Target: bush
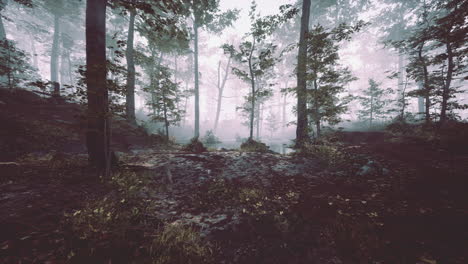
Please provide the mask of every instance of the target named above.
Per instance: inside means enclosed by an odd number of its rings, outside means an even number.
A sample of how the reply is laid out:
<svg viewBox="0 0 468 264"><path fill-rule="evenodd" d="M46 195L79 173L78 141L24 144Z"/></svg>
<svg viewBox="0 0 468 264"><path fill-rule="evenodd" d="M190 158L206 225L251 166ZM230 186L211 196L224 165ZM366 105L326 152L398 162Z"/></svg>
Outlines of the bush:
<svg viewBox="0 0 468 264"><path fill-rule="evenodd" d="M208 146L214 146L221 143L220 139L217 137L215 135L212 130L208 130L205 135L202 139L202 142Z"/></svg>
<svg viewBox="0 0 468 264"><path fill-rule="evenodd" d="M252 139L248 139L246 142L242 143L240 147L241 151L250 152L257 152L268 153L272 153L272 152L266 144L261 142L256 141Z"/></svg>
<svg viewBox="0 0 468 264"><path fill-rule="evenodd" d="M183 149L185 151L197 153L207 152L207 148L203 145L204 144L197 139L198 138L194 138L192 139L191 139L190 143L184 146Z"/></svg>

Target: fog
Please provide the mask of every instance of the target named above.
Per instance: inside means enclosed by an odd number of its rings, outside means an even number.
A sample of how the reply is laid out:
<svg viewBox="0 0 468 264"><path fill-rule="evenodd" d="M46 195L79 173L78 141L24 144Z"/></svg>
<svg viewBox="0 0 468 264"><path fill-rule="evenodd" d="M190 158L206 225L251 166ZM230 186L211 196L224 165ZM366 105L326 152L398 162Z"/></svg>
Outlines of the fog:
<svg viewBox="0 0 468 264"><path fill-rule="evenodd" d="M375 80L382 89L393 89L384 94L386 112L376 119L375 123L385 124L393 120L399 113L386 110L398 107L398 99L404 86L406 93L419 89L417 81L406 73L405 69L410 63L409 55L393 46L388 42L405 40L419 23L421 6L417 3L410 7L399 1L352 1L346 5L328 5L326 1L313 1L309 28L320 24L327 30L337 27L342 22L353 26L361 19L365 24L359 31L350 35L349 40L339 42L339 66L349 70L354 79L345 84L345 89L335 96L340 99L350 95L355 97L349 103L346 110L339 114L339 122L323 122L322 127L329 127L362 130L371 128L358 115L363 108L358 96L365 96L365 90L369 85L369 79ZM78 101L73 95L79 85L79 66L85 64L85 2L62 5L59 18L59 29L54 28L54 15L58 12L54 1L32 1L35 8L28 8L10 0L2 14L7 39L14 41L18 48L24 50L30 64L37 69L35 77L47 81L61 82L62 93ZM242 67L239 61L232 60L231 64L227 67L229 57L221 47L224 43L238 45L247 39L250 28L249 12L251 1L247 0L238 1L220 0L220 11L240 9L239 17L223 30L215 33L205 28L199 28L200 137L211 131L224 142L232 143L249 137L249 117L240 110L250 92L250 83L233 74L232 67ZM285 93L283 89L296 87L297 45L281 57L265 79L271 89L272 94L260 102L254 128L254 138L268 142L286 143L296 137L296 96L293 92ZM178 18L181 28L187 29L190 39L187 49L175 51L169 47L160 48L156 46L161 65L169 69L173 81L179 84L179 91L185 92L194 90L193 65L194 60L193 21L190 16ZM138 59L136 63L135 108L138 123L145 126L153 133L164 130L164 123L153 121L148 115L153 111L148 104L150 97L147 88L150 76ZM181 142L187 142L194 134L195 102L194 96L191 92L188 97L180 99L177 106L186 112L170 127L170 136ZM107 12L107 41L109 46L119 40L125 42L121 51L125 52L128 31L129 15L122 6ZM281 24L266 40L278 45L277 55L289 45L296 45L299 39L300 11L299 14ZM274 1L258 0L256 12L261 16L278 14L280 5L289 4L300 9L301 2L281 0ZM148 36L141 32L143 11L137 11L134 46L137 54L148 52ZM55 30L59 30L58 80L51 80L51 60ZM461 105L468 103L468 99L462 74L453 79L452 87L457 87L461 93L454 93L452 100ZM422 120L417 96L407 98L406 114L410 115L412 122ZM227 70L227 75L219 111L219 121L215 130L218 98L218 86ZM468 110L455 109L451 112L462 120L468 117ZM113 49L109 49L107 55L109 60L116 60ZM125 103L125 97L118 95L114 98L116 103ZM123 56L117 64L125 68L127 59ZM436 104L431 107L431 112L436 114L441 106ZM115 77L121 85L125 85L125 76ZM400 36L395 35L399 26Z"/></svg>

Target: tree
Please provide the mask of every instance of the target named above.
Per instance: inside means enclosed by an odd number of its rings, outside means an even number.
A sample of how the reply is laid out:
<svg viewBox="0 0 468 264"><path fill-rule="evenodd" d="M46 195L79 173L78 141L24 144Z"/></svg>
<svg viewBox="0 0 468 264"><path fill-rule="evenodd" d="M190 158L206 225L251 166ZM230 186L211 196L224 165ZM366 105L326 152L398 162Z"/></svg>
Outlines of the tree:
<svg viewBox="0 0 468 264"><path fill-rule="evenodd" d="M363 93L366 95L359 97L363 109L359 111L360 120L361 119L369 122L369 127L372 127L374 120L381 116L384 112L384 108L386 104L383 98L385 91L379 87L381 84L372 79L369 79L369 86Z"/></svg>
<svg viewBox="0 0 468 264"><path fill-rule="evenodd" d="M106 62L106 44L105 40L106 34L106 0L87 0L86 15L86 78L88 106L87 114L88 118L88 126L86 140L89 157L89 162L91 166L97 168L108 177L110 165L110 127L109 118L107 81Z"/></svg>
<svg viewBox="0 0 468 264"><path fill-rule="evenodd" d="M270 111L269 114L266 119L267 124L267 128L270 133L270 137L273 138L273 134L278 128L278 121L276 117L272 111Z"/></svg>
<svg viewBox="0 0 468 264"><path fill-rule="evenodd" d="M150 101L149 105L154 109L149 115L153 121L161 122L164 124L166 139L169 140L169 125L177 125L181 120L182 115L184 114L182 110L178 108L180 99L179 95L179 86L171 80L171 75L170 70L166 67L160 67L157 72L155 77L158 81L155 87L152 87L152 89L157 95L154 99Z"/></svg>
<svg viewBox="0 0 468 264"><path fill-rule="evenodd" d="M307 86L306 82L307 52L307 42L306 44L309 28L309 21L311 0L303 0L301 23L300 35L299 42L299 48L297 68L297 117L296 140L296 147L301 148L309 141L308 132L307 103Z"/></svg>
<svg viewBox="0 0 468 264"><path fill-rule="evenodd" d="M231 26L233 22L237 19L239 11L237 10L229 10L223 13L219 10L219 0L183 0L192 15L193 25L194 47L194 79L195 83L194 87L195 101L195 120L194 118L195 125L194 138L198 140L200 127L199 126L200 122L199 97L199 49L198 45L199 29L204 28L214 33L220 32L225 28Z"/></svg>
<svg viewBox="0 0 468 264"><path fill-rule="evenodd" d="M217 71L217 92L218 90L217 102L216 115L215 120L214 127L213 131L216 132L218 126L221 109L223 94L226 82L228 78L229 71L231 63L231 56L229 56L228 59L224 73L222 79L221 76L221 69L222 63L223 62L219 61Z"/></svg>
<svg viewBox="0 0 468 264"><path fill-rule="evenodd" d="M339 63L340 58L338 53L339 47L339 43L345 40L350 40L352 34L357 31L364 25L361 21L352 27L343 24L333 29L328 31L319 25L315 26L309 33L307 40L307 58L308 58L306 79L308 84L307 95L308 104L310 107L307 111L311 119L315 124L317 137L321 136L321 123L325 121L332 125L341 122L340 114L344 113L347 109L347 104L351 101L351 97L340 98L340 95L345 91L345 87L352 81L357 80L351 74L349 69L341 66Z"/></svg>
<svg viewBox="0 0 468 264"><path fill-rule="evenodd" d="M126 54L127 64L127 74L126 97L126 117L129 122L136 125L135 112L135 75L134 50L134 41L135 19L136 15L135 0L131 0L131 4L134 5L130 7L130 12L128 33Z"/></svg>
<svg viewBox="0 0 468 264"><path fill-rule="evenodd" d="M233 45L225 44L223 46L225 53L230 54L241 67L233 67L233 73L241 79L249 83L251 87L251 91L247 97L250 102L250 107L246 108L250 111L250 124L249 141L253 141L253 134L256 104L257 97L264 97L272 93L269 89L270 84L263 85L264 90L256 86L258 80L264 78L267 74L272 72L273 67L280 59L283 52L278 55L276 54L277 46L267 39L280 24L295 16L297 10L289 5L280 6L280 14L263 17L260 17L256 12L257 5L253 0L251 6L249 13L251 28L249 33L245 37L252 39L241 42L237 50Z"/></svg>

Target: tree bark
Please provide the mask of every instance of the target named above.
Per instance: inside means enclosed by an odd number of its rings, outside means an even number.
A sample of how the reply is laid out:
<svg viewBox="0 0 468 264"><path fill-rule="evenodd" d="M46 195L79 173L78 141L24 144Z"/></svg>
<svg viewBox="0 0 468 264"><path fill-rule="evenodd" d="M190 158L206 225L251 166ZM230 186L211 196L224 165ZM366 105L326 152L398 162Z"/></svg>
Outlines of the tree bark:
<svg viewBox="0 0 468 264"><path fill-rule="evenodd" d="M222 98L225 86L228 76L230 66L231 62L231 57L229 57L228 60L224 73L223 79L221 83L220 76L221 64L221 60L219 63L218 68L218 96L216 114L214 128L214 132L216 132L218 126L221 109L222 103Z"/></svg>
<svg viewBox="0 0 468 264"><path fill-rule="evenodd" d="M87 87L88 109L87 113L88 119L88 125L86 141L89 157L89 162L91 166L97 168L104 176L108 176L110 165L110 152L109 148L110 138L110 133L108 101L108 92L106 84L106 0L87 0L86 15L86 62L87 68L86 79Z"/></svg>
<svg viewBox="0 0 468 264"><path fill-rule="evenodd" d="M35 45L34 37L32 33L30 33L30 38L31 44L30 42L32 57L32 61L33 65L37 70L38 66L38 57Z"/></svg>
<svg viewBox="0 0 468 264"><path fill-rule="evenodd" d="M253 138L254 117L255 109L255 100L256 94L255 81L255 77L253 73L252 62L252 58L255 47L255 38L253 38L252 46L250 52L249 58L248 60L250 77L251 81L251 103L250 122L250 127L249 140L252 140Z"/></svg>
<svg viewBox="0 0 468 264"><path fill-rule="evenodd" d="M311 2L310 0L303 0L301 21L301 25L299 43L298 61L297 72L297 117L296 140L296 148L303 148L305 144L309 141L308 132L307 102L306 72L307 64L307 36L309 29L310 8Z"/></svg>
<svg viewBox="0 0 468 264"><path fill-rule="evenodd" d="M60 97L60 93L59 72L58 73L59 65L60 43L60 15L56 13L55 15L54 13L54 30L52 50L51 57L50 69L51 73L51 80L53 87L53 95L56 96Z"/></svg>
<svg viewBox="0 0 468 264"><path fill-rule="evenodd" d="M452 48L449 40L447 38L446 42L446 46L447 56L448 66L445 81L443 88L442 97L441 110L440 121L443 125L447 120L447 115L448 101L450 97L450 88L453 75L454 65Z"/></svg>
<svg viewBox="0 0 468 264"><path fill-rule="evenodd" d="M194 123L195 121L194 128L194 138L198 140L200 133L200 128L199 126L200 122L199 101L199 64L198 57L199 53L198 48L198 20L196 16L195 15L194 24L194 77L195 85L194 83L195 103L195 114Z"/></svg>
<svg viewBox="0 0 468 264"><path fill-rule="evenodd" d="M132 124L136 125L135 110L135 74L134 51L134 32L136 11L134 5L130 10L130 14L128 34L127 43L126 55L127 65L127 72L126 107L126 117L128 121ZM134 4L136 0L132 0L132 4Z"/></svg>
<svg viewBox="0 0 468 264"><path fill-rule="evenodd" d="M425 121L427 124L431 122L430 115L430 104L431 106L430 96L429 75L426 63L422 53L424 46L424 41L420 46L418 52L418 57L422 66L423 72L423 85L425 101Z"/></svg>
<svg viewBox="0 0 468 264"><path fill-rule="evenodd" d="M8 50L7 51L9 56L9 49L6 34L5 28L3 23L3 19L1 14L7 4L7 1L3 0L0 0L0 41L3 43L1 44L6 46L2 47ZM1 75L0 78L0 87L3 87L8 85L11 89L12 88L9 79L10 81L10 78L4 75ZM9 65L6 66L9 68ZM9 59L8 62L9 64Z"/></svg>

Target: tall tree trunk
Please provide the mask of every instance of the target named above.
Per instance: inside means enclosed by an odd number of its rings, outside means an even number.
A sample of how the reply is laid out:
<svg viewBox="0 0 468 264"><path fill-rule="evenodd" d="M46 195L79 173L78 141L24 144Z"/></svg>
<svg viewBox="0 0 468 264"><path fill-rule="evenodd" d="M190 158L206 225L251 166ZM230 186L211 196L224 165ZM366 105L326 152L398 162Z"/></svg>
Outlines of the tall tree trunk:
<svg viewBox="0 0 468 264"><path fill-rule="evenodd" d="M372 127L373 117L373 113L374 109L373 105L374 97L375 96L371 95L371 99L370 112L370 122L369 127Z"/></svg>
<svg viewBox="0 0 468 264"><path fill-rule="evenodd" d="M321 116L319 110L320 112L320 106L318 98L318 86L317 81L315 78L313 82L314 84L314 91L315 89L314 98L314 102L313 104L314 108L313 110L315 117L313 117L315 123L316 129L316 138L320 138L321 134ZM314 75L317 76L317 75L316 71Z"/></svg>
<svg viewBox="0 0 468 264"><path fill-rule="evenodd" d="M62 51L60 57L60 71L59 69L60 77L60 82L62 85L62 86L66 83L68 83L67 77L68 73L67 60L67 54L65 54L69 51L64 50L64 48L62 45Z"/></svg>
<svg viewBox="0 0 468 264"><path fill-rule="evenodd" d="M10 54L8 42L6 35L5 27L4 27L2 14L1 14L7 4L7 0L0 0L0 40L3 48L7 50L8 56L8 58ZM0 87L9 86L11 89L11 78L4 75L0 75ZM8 73L9 72L11 71L8 69ZM8 60L8 64L9 64L9 58ZM8 67L9 68L9 65L6 65Z"/></svg>
<svg viewBox="0 0 468 264"><path fill-rule="evenodd" d="M38 55L36 49L35 42L33 34L30 34L30 42L32 57L32 62L34 67L37 68L38 68Z"/></svg>
<svg viewBox="0 0 468 264"><path fill-rule="evenodd" d="M450 88L453 75L454 65L453 57L453 53L450 41L447 38L446 43L446 47L448 66L445 81L443 88L442 97L441 110L440 121L443 125L447 120L447 115L448 101L450 97Z"/></svg>
<svg viewBox="0 0 468 264"><path fill-rule="evenodd" d="M250 122L250 127L249 140L252 140L253 138L254 117L255 109L255 100L256 94L255 81L255 77L253 72L252 63L252 58L255 47L255 38L253 38L252 46L250 52L249 58L248 60L250 77L251 81L251 103Z"/></svg>
<svg viewBox="0 0 468 264"><path fill-rule="evenodd" d="M68 70L69 82L72 86L74 84L74 80L72 67L71 58L71 51L68 51L67 54L67 62Z"/></svg>
<svg viewBox="0 0 468 264"><path fill-rule="evenodd" d="M59 79L59 66L60 44L60 15L56 13L55 15L54 13L54 30L52 50L51 57L50 69L51 73L51 80L53 87L53 95L56 96L60 96L60 84L58 79Z"/></svg>
<svg viewBox="0 0 468 264"><path fill-rule="evenodd" d="M423 85L425 101L425 121L426 123L430 123L431 119L430 118L430 107L431 103L430 98L430 90L429 79L429 75L426 62L424 57L422 53L423 51L424 46L424 42L419 46L418 53L418 57L422 66L423 72Z"/></svg>
<svg viewBox="0 0 468 264"><path fill-rule="evenodd" d="M165 131L166 139L169 140L169 123L167 113L166 96L163 91L162 97L163 101L163 111L164 119Z"/></svg>
<svg viewBox="0 0 468 264"><path fill-rule="evenodd" d="M200 122L199 101L199 63L198 58L199 54L198 45L198 19L195 15L194 24L194 80L195 82L194 86L195 100L195 114L194 123L195 121L194 128L194 138L198 140L200 133L200 128L199 126Z"/></svg>
<svg viewBox="0 0 468 264"><path fill-rule="evenodd" d="M398 64L397 85L398 89L397 96L397 102L403 103L402 102L402 96L404 84L404 64L403 51L401 50L399 50L398 55ZM400 108L402 107L401 105Z"/></svg>
<svg viewBox="0 0 468 264"><path fill-rule="evenodd" d="M296 147L300 148L304 147L305 143L309 141L308 132L307 102L306 74L307 62L307 37L309 24L310 10L311 0L303 0L301 21L301 25L299 43L298 61L297 72L297 117L296 140Z"/></svg>
<svg viewBox="0 0 468 264"><path fill-rule="evenodd" d="M418 96L418 113L420 118L422 118L424 115L425 110L424 97L422 96ZM418 88L419 90L423 90L424 88L424 84L422 82L418 82Z"/></svg>
<svg viewBox="0 0 468 264"><path fill-rule="evenodd" d="M135 74L134 51L134 32L136 11L134 5L130 10L130 16L128 33L126 54L127 66L127 79L126 102L126 117L128 121L132 124L136 124L135 111ZM132 4L135 4L135 0L132 0Z"/></svg>
<svg viewBox="0 0 468 264"><path fill-rule="evenodd" d="M86 15L86 64L87 68L86 79L87 87L88 109L87 113L88 121L87 137L86 139L90 165L100 170L107 177L109 173L110 163L110 152L109 148L110 140L110 131L108 101L108 91L106 85L106 6L107 0L87 0Z"/></svg>
<svg viewBox="0 0 468 264"><path fill-rule="evenodd" d="M287 124L286 112L287 100L287 95L286 92L283 96L282 113L282 120L281 129L283 134L284 134Z"/></svg>
<svg viewBox="0 0 468 264"><path fill-rule="evenodd" d="M219 62L218 69L218 96L216 114L214 128L214 132L216 132L218 126L221 109L222 103L222 99L225 86L228 76L230 66L231 62L231 57L229 57L228 60L224 73L223 79L221 83L220 78L222 77L220 76L221 66L221 61Z"/></svg>

